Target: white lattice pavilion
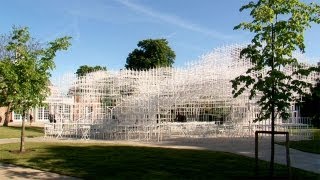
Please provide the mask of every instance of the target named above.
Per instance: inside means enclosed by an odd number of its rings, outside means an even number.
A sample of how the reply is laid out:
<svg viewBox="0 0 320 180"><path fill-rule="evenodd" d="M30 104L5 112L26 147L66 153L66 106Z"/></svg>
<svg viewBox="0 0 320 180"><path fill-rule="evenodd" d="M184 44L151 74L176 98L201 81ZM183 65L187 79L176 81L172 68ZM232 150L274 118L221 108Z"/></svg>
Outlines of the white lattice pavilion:
<svg viewBox="0 0 320 180"><path fill-rule="evenodd" d="M239 75L244 74L251 65L248 60L238 58L243 45L233 45L215 49L210 53L202 56L198 60L180 68L159 68L143 71L122 70L118 71L99 71L90 73L83 77L77 78L74 74L65 76L56 81L52 95L47 99L49 106L49 112L54 115L56 123L50 123L46 125L46 135L58 137L77 137L86 139L90 138L111 139L158 140L174 136L213 137L222 136L250 136L255 129L269 130L270 126L270 121L252 122L258 116L259 109L254 100L249 100L247 92L237 98L232 97L232 89L230 81ZM299 111L293 101L291 110L292 116L289 120L278 119L276 123L278 129L286 129L293 126L298 127L302 131L307 125L306 119L299 117ZM314 84L319 75L315 73L304 79ZM292 74L293 69L285 66L284 70L287 74ZM303 62L307 61L302 55L296 55Z"/></svg>

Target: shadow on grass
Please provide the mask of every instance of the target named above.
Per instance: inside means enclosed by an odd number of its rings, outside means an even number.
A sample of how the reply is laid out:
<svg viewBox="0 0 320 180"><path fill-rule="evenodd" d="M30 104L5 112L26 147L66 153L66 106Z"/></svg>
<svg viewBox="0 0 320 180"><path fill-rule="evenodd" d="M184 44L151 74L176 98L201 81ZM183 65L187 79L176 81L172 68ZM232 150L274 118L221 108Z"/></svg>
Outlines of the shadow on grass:
<svg viewBox="0 0 320 180"><path fill-rule="evenodd" d="M183 179L235 179L236 177L254 179L260 179L266 177L268 166L266 162L260 162L261 167L260 176L256 177L254 173L254 160L246 157L228 153L198 150L189 150L156 148L142 147L124 146L88 145L55 145L51 144L43 145L39 145L32 147L34 154L14 159L3 159L5 162L24 165L35 168L72 176L88 179ZM294 177L314 178L318 176L312 173L308 173L298 170L294 170ZM283 166L276 166L278 179L286 179L287 173L287 169Z"/></svg>

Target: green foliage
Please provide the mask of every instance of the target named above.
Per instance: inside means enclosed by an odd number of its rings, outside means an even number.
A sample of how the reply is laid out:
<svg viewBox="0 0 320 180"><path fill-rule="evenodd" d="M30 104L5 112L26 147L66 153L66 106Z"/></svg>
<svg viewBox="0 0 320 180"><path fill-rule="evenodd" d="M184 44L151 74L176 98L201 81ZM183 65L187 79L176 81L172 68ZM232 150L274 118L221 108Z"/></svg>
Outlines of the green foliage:
<svg viewBox="0 0 320 180"><path fill-rule="evenodd" d="M176 56L174 51L169 47L168 42L166 39L148 39L140 41L139 40L138 46L139 48L134 49L128 56L127 58L125 67L128 69L141 70L145 70L157 67L171 67L174 62L174 60Z"/></svg>
<svg viewBox="0 0 320 180"><path fill-rule="evenodd" d="M7 113L11 111L21 112L23 118L21 130L21 137L20 152L24 152L24 144L25 122L26 112L33 107L42 106L43 102L50 92L48 86L49 84L50 72L55 66L54 59L58 50L66 50L70 45L70 37L59 38L53 41L48 43L48 45L43 47L39 46L33 46L31 37L27 27L18 28L13 27L12 34L2 47L5 47L5 53L0 53L3 55L2 60L0 63L0 94L3 96L0 99L0 105L4 105L8 107ZM7 125L8 119L6 115L6 117L4 125Z"/></svg>
<svg viewBox="0 0 320 180"><path fill-rule="evenodd" d="M102 71L106 71L107 69L106 67L98 66L91 66L83 65L81 66L77 69L76 73L78 77L84 76L88 73L97 71L102 70Z"/></svg>
<svg viewBox="0 0 320 180"><path fill-rule="evenodd" d="M311 89L311 95L309 96L304 96L302 100L304 100L299 104L300 106L300 110L301 116L305 117L309 117L312 118L312 123L314 126L319 128L320 126L320 111L319 113L320 107L320 80L315 87Z"/></svg>
<svg viewBox="0 0 320 180"><path fill-rule="evenodd" d="M11 109L16 111L25 112L32 107L40 106L49 93L48 83L49 85L50 72L55 66L54 59L58 50L66 50L70 45L70 37L59 38L51 42L49 42L47 46L42 47L29 45L33 41L27 27L19 28L13 27L12 34L8 40L4 47L6 52L0 64L0 92L1 96L0 101L0 105L5 105L12 104Z"/></svg>
<svg viewBox="0 0 320 180"><path fill-rule="evenodd" d="M111 107L116 106L116 101L117 97L115 96L107 96L109 95L106 96L101 100L104 106L109 107L107 106Z"/></svg>
<svg viewBox="0 0 320 180"><path fill-rule="evenodd" d="M258 93L262 95L258 102L261 108L260 116L255 120L262 120L277 116L273 112L277 113L281 118L286 119L289 117L289 112L290 102L296 102L300 99L294 94L305 95L308 89L313 86L309 83L302 80L315 71L319 71L318 67L306 67L299 63L292 53L299 50L303 53L305 49L304 38L304 33L307 28L310 28L312 23L320 23L320 6L314 3L306 4L297 0L259 0L255 2L252 1L240 9L240 11L249 9L253 20L250 22L242 22L234 28L247 30L255 34L250 44L241 51L240 58L246 58L250 60L253 66L247 70L246 74L242 75L231 81L232 83L234 98L240 95L245 91L249 89L250 93L250 99L256 97ZM284 67L291 67L296 70L291 74L286 74L283 70Z"/></svg>
<svg viewBox="0 0 320 180"><path fill-rule="evenodd" d="M8 106L10 102L12 102L15 97L16 89L18 88L16 84L12 83L12 81L17 81L18 79L18 77L14 70L15 68L14 64L8 59L3 59L5 60L0 61L0 106Z"/></svg>

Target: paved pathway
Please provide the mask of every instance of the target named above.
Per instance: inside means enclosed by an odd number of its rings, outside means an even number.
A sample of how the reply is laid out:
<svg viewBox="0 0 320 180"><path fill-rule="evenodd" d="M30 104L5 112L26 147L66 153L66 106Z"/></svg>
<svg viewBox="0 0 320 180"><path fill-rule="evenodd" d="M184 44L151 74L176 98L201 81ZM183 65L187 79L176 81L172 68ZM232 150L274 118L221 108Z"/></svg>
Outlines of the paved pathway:
<svg viewBox="0 0 320 180"><path fill-rule="evenodd" d="M254 157L254 138L240 138L236 139L226 138L211 138L201 139L179 138L172 139L157 143L151 142L140 142L118 141L113 141L91 140L87 141L81 140L68 140L48 139L42 138L27 138L26 142L63 142L74 143L78 142L89 143L123 144L127 145L160 147L173 148L196 149L201 149L230 152L250 157ZM74 179L71 177L63 176L53 173L36 170L5 164L0 165L0 179L49 179ZM319 180L320 178L320 154L316 154L308 153L292 149L290 149L291 166L313 172L319 173ZM264 138L259 140L259 158L268 161L270 160L270 139ZM285 152L285 146L275 145L275 162L277 163L286 165ZM13 139L0 139L0 144L15 142L19 142L18 138Z"/></svg>
<svg viewBox="0 0 320 180"><path fill-rule="evenodd" d="M39 179L43 180L47 179L54 180L67 180L78 179L76 178L71 177L67 176L64 176L59 174L48 172L43 171L29 168L18 166L13 165L9 164L4 164L0 163L0 179L4 179L2 180L9 179L25 180L30 179Z"/></svg>
<svg viewBox="0 0 320 180"><path fill-rule="evenodd" d="M180 148L184 146L191 147L196 147L209 150L222 151L243 155L254 158L254 138L241 138L237 139L223 138L218 138L202 139L192 140L185 138L174 139L160 143L163 145L179 147ZM294 167L317 173L320 173L320 154L308 153L293 149L290 148L290 153L291 167ZM259 140L259 158L270 162L270 139L264 138ZM286 153L285 146L275 144L275 162L277 163L286 165ZM320 174L319 178L320 180Z"/></svg>

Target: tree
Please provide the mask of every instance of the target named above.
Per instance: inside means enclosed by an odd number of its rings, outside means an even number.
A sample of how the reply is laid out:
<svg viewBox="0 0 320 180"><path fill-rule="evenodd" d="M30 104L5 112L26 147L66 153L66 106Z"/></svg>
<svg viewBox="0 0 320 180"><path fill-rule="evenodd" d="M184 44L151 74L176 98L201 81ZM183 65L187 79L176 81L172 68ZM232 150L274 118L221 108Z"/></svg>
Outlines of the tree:
<svg viewBox="0 0 320 180"><path fill-rule="evenodd" d="M310 117L314 126L319 128L320 126L320 111L319 113L320 105L320 81L318 81L315 87L311 89L311 94L312 95L303 97L303 101L299 104L300 106L300 113L302 117Z"/></svg>
<svg viewBox="0 0 320 180"><path fill-rule="evenodd" d="M126 62L125 68L129 69L140 70L145 70L158 67L172 67L172 65L176 56L174 51L169 47L168 42L166 39L148 39L140 41L139 41L137 46L140 47L135 49L128 55Z"/></svg>
<svg viewBox="0 0 320 180"><path fill-rule="evenodd" d="M293 52L299 50L303 53L305 49L304 38L304 33L307 28L310 28L312 23L320 23L320 6L314 3L306 4L297 0L258 0L254 2L252 1L240 8L240 11L248 9L253 20L250 22L242 22L233 29L241 29L248 30L254 34L254 36L250 44L241 51L240 58L246 58L251 61L252 65L247 71L245 75L241 75L232 81L233 93L234 97L241 95L246 89L250 91L250 99L257 97L257 102L261 109L260 116L255 120L263 120L271 118L271 152L270 175L273 176L274 156L274 125L276 116L286 119L290 116L288 111L291 102L297 102L300 98L295 94L302 95L308 93L304 90L311 88L313 84L303 81L303 78L308 76L313 71L320 70L316 67L305 67L293 56ZM286 74L282 69L286 66L290 66L294 69L292 74Z"/></svg>
<svg viewBox="0 0 320 180"><path fill-rule="evenodd" d="M91 66L83 65L81 66L77 69L76 73L78 77L84 76L88 73L101 70L104 71L108 70L105 68L107 67L97 66Z"/></svg>
<svg viewBox="0 0 320 180"><path fill-rule="evenodd" d="M17 75L15 74L14 65L9 59L4 59L0 61L0 106L3 107L7 107L7 108L4 121L3 126L8 126L9 120L11 114L12 108L12 102L14 98L16 91L16 85L12 82L18 79Z"/></svg>
<svg viewBox="0 0 320 180"><path fill-rule="evenodd" d="M46 46L35 48L28 48L31 41L32 41L27 27L19 28L13 27L12 35L5 47L8 52L0 63L0 93L5 95L0 99L2 104L8 104L8 109L13 110L22 114L22 122L21 137L20 152L24 152L24 138L25 122L27 113L31 108L43 105L43 102L49 93L49 79L51 75L50 72L55 66L54 59L58 50L66 50L70 45L70 37L65 37L59 38L51 42ZM10 55L14 54L14 56Z"/></svg>
<svg viewBox="0 0 320 180"><path fill-rule="evenodd" d="M3 125L4 126L8 126L9 121L11 114L11 108L12 104L10 100L13 97L10 97L14 91L15 91L13 87L6 87L8 86L12 86L13 84L14 83L10 83L9 79L5 79L4 77L10 77L14 76L13 69L13 63L10 61L15 61L16 53L17 52L9 51L8 52L7 48L9 41L13 38L13 34L12 33L8 35L4 34L0 36L0 53L1 67L0 67L2 74L6 74L6 76L1 76L1 80L5 80L6 83L4 83L0 84L0 90L1 88L0 95L1 95L0 100L0 106L3 107L7 107L7 109L5 115L5 119ZM31 51L39 50L40 46L39 42L35 41L35 39L30 39L28 43L26 44L26 48ZM6 99L10 99L7 102Z"/></svg>
<svg viewBox="0 0 320 180"><path fill-rule="evenodd" d="M7 43L9 39L9 36L5 35L0 35L0 60L2 60L7 54L5 53L8 53L6 50L5 46Z"/></svg>

